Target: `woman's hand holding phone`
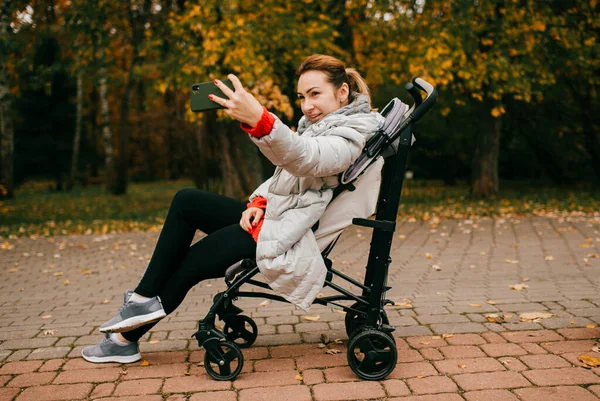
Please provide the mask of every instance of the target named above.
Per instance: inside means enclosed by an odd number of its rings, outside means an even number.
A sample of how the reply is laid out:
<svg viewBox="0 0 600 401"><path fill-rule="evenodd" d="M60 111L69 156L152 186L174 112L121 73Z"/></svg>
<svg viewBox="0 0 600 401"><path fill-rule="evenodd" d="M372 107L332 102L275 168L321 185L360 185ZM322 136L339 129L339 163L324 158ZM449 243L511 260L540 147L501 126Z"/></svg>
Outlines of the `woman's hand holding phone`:
<svg viewBox="0 0 600 401"><path fill-rule="evenodd" d="M215 80L215 84L229 99L224 99L215 95L209 95L209 99L225 108L225 112L233 118L252 127L257 125L263 113L263 107L254 96L244 89L239 79L234 74L229 74L228 77L233 84L235 91L233 91L226 85L219 80Z"/></svg>

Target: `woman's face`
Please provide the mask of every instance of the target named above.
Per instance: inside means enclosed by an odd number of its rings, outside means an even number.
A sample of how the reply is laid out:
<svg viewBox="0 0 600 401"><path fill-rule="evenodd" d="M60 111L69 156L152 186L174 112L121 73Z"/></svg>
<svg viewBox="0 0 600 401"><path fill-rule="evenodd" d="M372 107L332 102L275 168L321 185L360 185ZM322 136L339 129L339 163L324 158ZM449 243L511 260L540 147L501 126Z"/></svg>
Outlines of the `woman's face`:
<svg viewBox="0 0 600 401"><path fill-rule="evenodd" d="M337 89L332 84L327 81L327 76L323 71L311 70L302 74L298 81L298 96L301 102L301 108L304 115L313 123L317 122L330 113L340 108L348 103L349 86L345 83Z"/></svg>

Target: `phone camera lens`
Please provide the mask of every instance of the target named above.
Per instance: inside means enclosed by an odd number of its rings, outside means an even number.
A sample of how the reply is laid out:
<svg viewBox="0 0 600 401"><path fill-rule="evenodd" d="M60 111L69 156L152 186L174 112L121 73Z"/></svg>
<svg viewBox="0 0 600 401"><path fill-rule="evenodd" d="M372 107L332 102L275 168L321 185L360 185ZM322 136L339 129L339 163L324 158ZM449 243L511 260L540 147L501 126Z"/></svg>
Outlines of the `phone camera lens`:
<svg viewBox="0 0 600 401"><path fill-rule="evenodd" d="M193 85L192 88L193 91L198 91L200 88L200 86L198 85Z"/></svg>

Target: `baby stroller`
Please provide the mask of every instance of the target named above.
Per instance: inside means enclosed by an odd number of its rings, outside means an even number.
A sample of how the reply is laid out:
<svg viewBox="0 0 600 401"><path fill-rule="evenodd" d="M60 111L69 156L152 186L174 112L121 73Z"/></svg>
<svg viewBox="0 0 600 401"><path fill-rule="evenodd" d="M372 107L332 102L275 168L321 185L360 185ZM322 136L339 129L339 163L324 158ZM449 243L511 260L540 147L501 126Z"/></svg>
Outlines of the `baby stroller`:
<svg viewBox="0 0 600 401"><path fill-rule="evenodd" d="M355 225L373 228L373 232L364 282L361 283L334 269L328 255L334 245L335 241L323 251L322 255L328 270L324 286L332 289L340 295L317 297L313 303L342 308L346 312L345 328L349 338L347 355L350 368L361 378L367 380L380 380L388 376L395 368L398 355L393 335L394 327L390 326L384 307L394 303L386 298L388 269L391 262L390 253L408 153L413 141L412 126L435 104L437 93L432 85L419 77L404 86L415 102L410 108L395 97L380 113L386 118L380 129L370 138L358 159L342 174L339 185L334 191L334 198L346 190L354 190L353 183L379 157L385 158L375 220L356 218L351 222ZM216 380L232 380L242 371L244 359L241 349L250 347L258 337L257 324L249 317L241 314L243 310L234 305L233 301L241 297L265 298L283 302L288 302L280 296L268 293L239 291L244 283L269 290L268 284L253 279L259 270L254 260L246 259L227 269L225 280L228 288L214 297L213 304L205 318L199 321L199 329L191 336L196 338L200 347L205 347L204 367L207 373ZM363 290L359 296L333 282L333 275ZM225 323L223 332L214 326L217 317ZM427 96L423 102L420 90L426 92ZM340 301L354 302L351 306L343 305Z"/></svg>

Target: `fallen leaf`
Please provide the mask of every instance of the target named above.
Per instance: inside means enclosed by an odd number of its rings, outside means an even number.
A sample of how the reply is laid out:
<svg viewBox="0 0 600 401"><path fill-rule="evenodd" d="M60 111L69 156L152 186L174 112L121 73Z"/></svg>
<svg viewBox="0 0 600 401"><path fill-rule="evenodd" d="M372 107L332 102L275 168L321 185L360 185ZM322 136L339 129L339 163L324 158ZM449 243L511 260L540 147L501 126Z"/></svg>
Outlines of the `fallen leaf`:
<svg viewBox="0 0 600 401"><path fill-rule="evenodd" d="M596 346L592 348L592 351L600 353L600 346Z"/></svg>
<svg viewBox="0 0 600 401"><path fill-rule="evenodd" d="M315 315L313 316L303 316L303 319L309 321L318 321L320 319L320 315Z"/></svg>
<svg viewBox="0 0 600 401"><path fill-rule="evenodd" d="M569 323L572 325L576 324L575 323L575 321L573 320Z"/></svg>
<svg viewBox="0 0 600 401"><path fill-rule="evenodd" d="M432 265L432 268L437 271L440 271L441 269L442 268L438 265Z"/></svg>
<svg viewBox="0 0 600 401"><path fill-rule="evenodd" d="M586 368L591 368L600 366L600 358L595 357L583 354L577 357L577 359L583 363L583 367Z"/></svg>
<svg viewBox="0 0 600 401"><path fill-rule="evenodd" d="M191 373L189 371L185 371L184 374L184 375L189 376Z"/></svg>
<svg viewBox="0 0 600 401"><path fill-rule="evenodd" d="M160 340L153 340L149 341L149 344L155 344L160 343Z"/></svg>
<svg viewBox="0 0 600 401"><path fill-rule="evenodd" d="M337 349L330 349L326 351L325 350L325 354L329 354L332 355L341 353L343 351L341 351Z"/></svg>
<svg viewBox="0 0 600 401"><path fill-rule="evenodd" d="M495 305L496 303L495 301L489 300L485 302L490 305Z"/></svg>
<svg viewBox="0 0 600 401"><path fill-rule="evenodd" d="M43 319L53 318L52 317L52 315L44 315L40 317Z"/></svg>
<svg viewBox="0 0 600 401"><path fill-rule="evenodd" d="M266 300L260 303L261 308L262 307L267 306L269 304L270 304L271 301L270 300Z"/></svg>
<svg viewBox="0 0 600 401"><path fill-rule="evenodd" d="M554 314L546 312L527 312L519 315L520 321L525 322L529 322L540 319L546 319L551 317L555 315Z"/></svg>
<svg viewBox="0 0 600 401"><path fill-rule="evenodd" d="M87 268L83 269L81 269L80 272L82 274L88 275L93 273L91 269Z"/></svg>
<svg viewBox="0 0 600 401"><path fill-rule="evenodd" d="M588 324L586 327L586 328L591 329L592 329L596 327L596 325L592 324Z"/></svg>
<svg viewBox="0 0 600 401"><path fill-rule="evenodd" d="M295 377L296 380L301 381L303 380L303 376L299 374L298 373Z"/></svg>
<svg viewBox="0 0 600 401"><path fill-rule="evenodd" d="M319 348L325 348L328 346L324 345L326 344L320 343L316 346Z"/></svg>
<svg viewBox="0 0 600 401"><path fill-rule="evenodd" d="M509 286L509 288L518 291L520 291L529 287L528 285L524 284L517 284Z"/></svg>
<svg viewBox="0 0 600 401"><path fill-rule="evenodd" d="M338 338L334 340L334 343L338 344L342 344L344 343L343 339Z"/></svg>
<svg viewBox="0 0 600 401"><path fill-rule="evenodd" d="M432 254L430 253L425 253L425 257L428 259L432 259Z"/></svg>
<svg viewBox="0 0 600 401"><path fill-rule="evenodd" d="M11 273L18 272L19 270L19 268L12 268L7 270L9 271L7 272Z"/></svg>
<svg viewBox="0 0 600 401"><path fill-rule="evenodd" d="M427 376L417 376L417 378L422 379L420 378L424 378Z"/></svg>
<svg viewBox="0 0 600 401"><path fill-rule="evenodd" d="M57 272L53 274L53 275L57 277L62 276L63 276L63 273L61 272Z"/></svg>
<svg viewBox="0 0 600 401"><path fill-rule="evenodd" d="M464 364L458 364L458 367L462 369L466 368L467 366Z"/></svg>
<svg viewBox="0 0 600 401"><path fill-rule="evenodd" d="M489 322L494 323L502 323L506 320L501 316L496 314L487 314L489 315L485 315L485 317Z"/></svg>
<svg viewBox="0 0 600 401"><path fill-rule="evenodd" d="M395 306L407 307L408 308L413 308L413 305L410 303L406 302L402 302L400 303L394 303Z"/></svg>
<svg viewBox="0 0 600 401"><path fill-rule="evenodd" d="M64 280L63 283L65 285L69 285L70 283L71 282L67 279L68 280Z"/></svg>
<svg viewBox="0 0 600 401"><path fill-rule="evenodd" d="M57 330L45 330L44 333L44 335L53 335L57 334Z"/></svg>
<svg viewBox="0 0 600 401"><path fill-rule="evenodd" d="M424 345L430 344L430 342L422 341L418 343Z"/></svg>
<svg viewBox="0 0 600 401"><path fill-rule="evenodd" d="M543 259L546 261L553 261L554 259L554 257L550 255L547 256Z"/></svg>
<svg viewBox="0 0 600 401"><path fill-rule="evenodd" d="M143 360L140 365L141 366L146 367L144 366L149 366L150 364L147 360Z"/></svg>
<svg viewBox="0 0 600 401"><path fill-rule="evenodd" d="M442 337L443 339L450 338L454 337L454 334L442 334Z"/></svg>
<svg viewBox="0 0 600 401"><path fill-rule="evenodd" d="M101 304L108 304L110 301L107 299L103 299L105 300L101 301Z"/></svg>
<svg viewBox="0 0 600 401"><path fill-rule="evenodd" d="M513 317L513 314L511 313L504 313L503 315L505 319L509 319Z"/></svg>
<svg viewBox="0 0 600 401"><path fill-rule="evenodd" d="M468 304L469 306L474 307L481 307L481 304Z"/></svg>

